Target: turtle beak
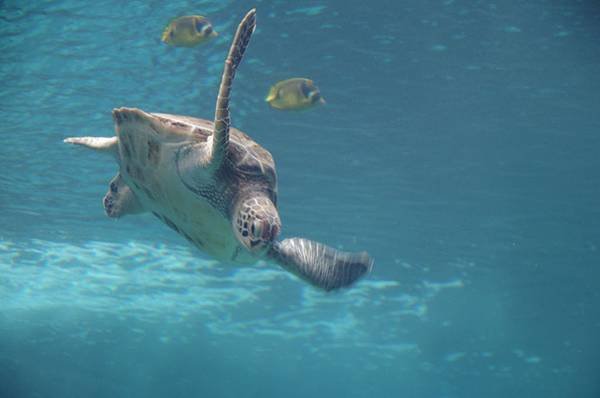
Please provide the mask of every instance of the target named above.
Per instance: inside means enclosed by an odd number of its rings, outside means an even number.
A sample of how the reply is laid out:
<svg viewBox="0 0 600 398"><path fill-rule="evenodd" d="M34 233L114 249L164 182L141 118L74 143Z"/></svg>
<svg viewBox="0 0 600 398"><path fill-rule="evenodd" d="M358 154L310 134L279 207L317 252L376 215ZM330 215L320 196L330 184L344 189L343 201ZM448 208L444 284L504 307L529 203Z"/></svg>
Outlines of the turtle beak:
<svg viewBox="0 0 600 398"><path fill-rule="evenodd" d="M275 224L270 228L270 232L269 241L272 243L278 237L280 230L279 226L276 224Z"/></svg>
<svg viewBox="0 0 600 398"><path fill-rule="evenodd" d="M262 234L261 238L264 240L270 240L271 230L270 224L265 220L263 220L262 223Z"/></svg>
<svg viewBox="0 0 600 398"><path fill-rule="evenodd" d="M273 242L277 237L279 233L280 228L278 224L272 224L267 220L256 220L252 226L250 232L252 238L248 242L249 247L248 248L252 251L259 251L267 248L271 246Z"/></svg>
<svg viewBox="0 0 600 398"><path fill-rule="evenodd" d="M280 228L278 224L276 223L271 224L268 220L262 220L261 222L260 235L256 237L269 244L278 237Z"/></svg>
<svg viewBox="0 0 600 398"><path fill-rule="evenodd" d="M279 229L277 225L272 225L266 220L261 220L254 224L252 230L252 234L254 238L268 242L278 235Z"/></svg>

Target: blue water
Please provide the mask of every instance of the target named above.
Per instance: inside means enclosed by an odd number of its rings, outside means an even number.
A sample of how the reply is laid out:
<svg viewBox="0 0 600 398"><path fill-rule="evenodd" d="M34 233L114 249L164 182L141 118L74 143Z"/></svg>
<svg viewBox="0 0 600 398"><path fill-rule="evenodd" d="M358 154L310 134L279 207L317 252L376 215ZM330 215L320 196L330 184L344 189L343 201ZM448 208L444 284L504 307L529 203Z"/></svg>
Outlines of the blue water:
<svg viewBox="0 0 600 398"><path fill-rule="evenodd" d="M600 387L600 15L596 1L462 1L458 0L392 1L91 1L0 1L0 397L293 397L600 397ZM270 263L238 267L212 261L148 214L113 221L104 215L101 200L117 166L104 156L64 145L61 139L74 135L113 135L111 108L123 106L211 118L223 61L237 22L254 5L258 10L258 27L235 80L232 107L233 123L271 151L277 163L283 236L305 236L345 250L368 250L375 260L375 270L351 289L327 294L310 287ZM328 104L305 112L279 112L262 101L272 83L295 75L313 78ZM201 13L211 19L220 37L196 48L170 48L159 41L162 29L172 16Z"/></svg>

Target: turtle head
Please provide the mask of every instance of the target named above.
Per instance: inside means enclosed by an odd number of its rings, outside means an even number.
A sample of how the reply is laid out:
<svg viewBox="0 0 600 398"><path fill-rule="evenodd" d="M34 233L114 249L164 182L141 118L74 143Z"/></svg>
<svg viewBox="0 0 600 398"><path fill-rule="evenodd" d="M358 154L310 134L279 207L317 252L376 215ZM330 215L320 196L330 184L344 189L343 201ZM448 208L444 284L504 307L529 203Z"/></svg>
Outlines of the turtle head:
<svg viewBox="0 0 600 398"><path fill-rule="evenodd" d="M239 201L235 209L233 220L233 225L234 231L239 241L253 254L262 254L268 250L276 239L281 229L281 225L277 209L271 200L264 196L251 196Z"/></svg>

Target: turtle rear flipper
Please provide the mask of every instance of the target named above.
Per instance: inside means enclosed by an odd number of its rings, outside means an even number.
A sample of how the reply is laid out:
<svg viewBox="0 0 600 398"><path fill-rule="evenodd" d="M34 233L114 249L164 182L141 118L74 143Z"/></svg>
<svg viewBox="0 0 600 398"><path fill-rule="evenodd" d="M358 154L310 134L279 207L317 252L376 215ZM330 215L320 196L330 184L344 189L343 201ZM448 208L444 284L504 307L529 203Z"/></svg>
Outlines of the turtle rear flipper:
<svg viewBox="0 0 600 398"><path fill-rule="evenodd" d="M64 143L66 143L83 146L97 151L102 152L108 153L112 155L116 158L118 158L118 137L114 136L112 137L70 137L63 140Z"/></svg>
<svg viewBox="0 0 600 398"><path fill-rule="evenodd" d="M269 253L270 257L287 270L314 285L327 291L349 286L371 270L374 262L366 252L353 253L339 251L320 243L301 238L292 238L275 243Z"/></svg>
<svg viewBox="0 0 600 398"><path fill-rule="evenodd" d="M109 189L103 199L103 206L108 217L115 218L119 218L129 214L137 214L145 211L143 207L133 192L123 180L119 172L110 182Z"/></svg>

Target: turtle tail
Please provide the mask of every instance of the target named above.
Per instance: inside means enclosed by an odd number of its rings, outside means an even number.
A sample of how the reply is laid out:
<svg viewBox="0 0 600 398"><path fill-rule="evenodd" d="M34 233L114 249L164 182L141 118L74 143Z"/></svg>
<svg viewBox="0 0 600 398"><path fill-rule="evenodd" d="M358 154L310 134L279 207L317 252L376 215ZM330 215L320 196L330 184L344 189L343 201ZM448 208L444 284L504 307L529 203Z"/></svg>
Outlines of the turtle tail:
<svg viewBox="0 0 600 398"><path fill-rule="evenodd" d="M214 126L214 131L211 163L216 169L220 166L226 155L229 142L229 132L230 122L229 105L230 93L236 70L240 63L255 27L256 23L256 10L252 8L245 16L240 23L238 27L225 62L216 104Z"/></svg>

